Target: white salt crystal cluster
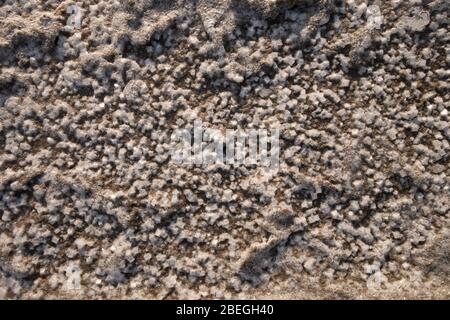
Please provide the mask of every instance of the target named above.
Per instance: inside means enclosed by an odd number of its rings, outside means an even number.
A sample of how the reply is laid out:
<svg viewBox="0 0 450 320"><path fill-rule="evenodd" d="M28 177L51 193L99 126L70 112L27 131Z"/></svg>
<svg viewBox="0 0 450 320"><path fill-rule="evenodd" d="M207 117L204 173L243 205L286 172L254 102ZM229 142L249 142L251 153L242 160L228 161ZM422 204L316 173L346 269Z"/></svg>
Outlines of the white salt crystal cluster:
<svg viewBox="0 0 450 320"><path fill-rule="evenodd" d="M296 0L176 0L172 1L116 0L43 1L7 0L0 3L0 298L240 298L262 296L303 298L394 297L448 298L450 131L448 1ZM195 120L220 132L237 128L280 129L279 169L275 173L257 165L179 165L169 157L174 145L171 137L175 129L192 129ZM77 5L83 13L78 25L66 26L72 19L69 5Z"/></svg>

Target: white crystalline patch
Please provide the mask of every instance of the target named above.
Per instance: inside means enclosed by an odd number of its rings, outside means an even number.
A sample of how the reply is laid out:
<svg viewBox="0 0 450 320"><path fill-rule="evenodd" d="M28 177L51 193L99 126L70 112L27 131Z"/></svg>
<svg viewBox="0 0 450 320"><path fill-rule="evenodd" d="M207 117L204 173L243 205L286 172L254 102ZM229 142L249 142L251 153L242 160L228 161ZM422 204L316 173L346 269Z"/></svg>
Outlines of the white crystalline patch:
<svg viewBox="0 0 450 320"><path fill-rule="evenodd" d="M413 31L417 31L419 32L424 30L426 26L430 23L430 15L428 11L423 10L419 11L420 10L415 10L412 15L413 16L404 16L399 23L401 28L409 29Z"/></svg>
<svg viewBox="0 0 450 320"><path fill-rule="evenodd" d="M367 286L369 290L377 290L381 289L382 284L387 282L388 280L386 276L380 271L377 271L367 279Z"/></svg>
<svg viewBox="0 0 450 320"><path fill-rule="evenodd" d="M64 283L64 288L67 290L79 290L81 287L81 282L80 284L81 278L81 272L80 268L77 264L73 263L71 263L66 267L65 272L66 279Z"/></svg>
<svg viewBox="0 0 450 320"><path fill-rule="evenodd" d="M369 28L374 29L381 29L382 23L383 25L384 18L378 5L372 5L367 8L366 14L367 16L367 24Z"/></svg>
<svg viewBox="0 0 450 320"><path fill-rule="evenodd" d="M83 15L83 10L79 7L76 5L72 5L67 8L67 13L70 14L70 15L67 21L67 25L76 28L80 28L82 23Z"/></svg>

